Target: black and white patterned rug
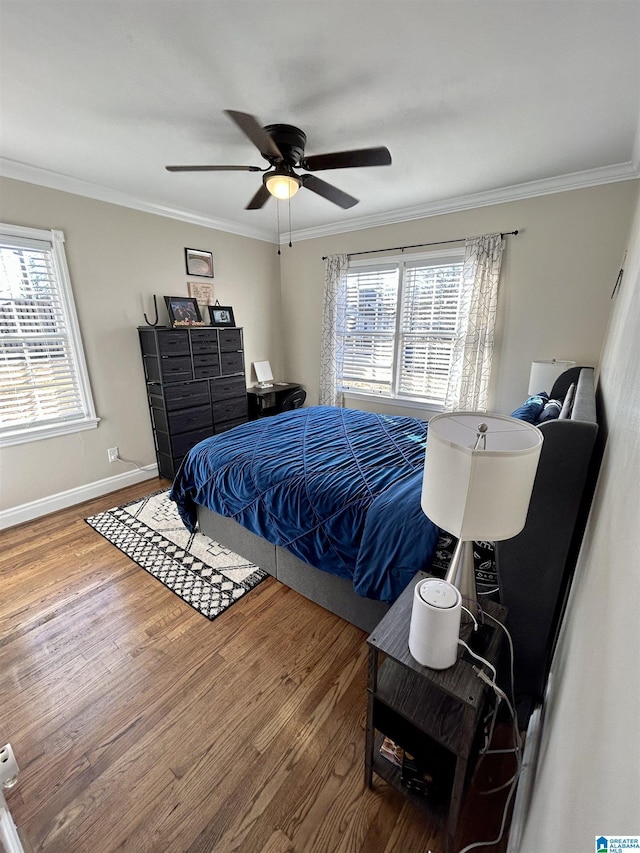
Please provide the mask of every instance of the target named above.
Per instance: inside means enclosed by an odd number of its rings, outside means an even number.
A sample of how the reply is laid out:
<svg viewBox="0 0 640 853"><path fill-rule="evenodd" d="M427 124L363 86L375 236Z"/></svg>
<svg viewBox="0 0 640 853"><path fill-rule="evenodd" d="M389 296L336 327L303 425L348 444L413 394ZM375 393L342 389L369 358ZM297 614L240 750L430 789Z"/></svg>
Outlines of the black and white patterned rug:
<svg viewBox="0 0 640 853"><path fill-rule="evenodd" d="M168 498L169 492L165 490L87 518L86 522L141 567L211 621L267 577L267 573L233 552L198 532L190 533L184 526L178 514L175 503Z"/></svg>

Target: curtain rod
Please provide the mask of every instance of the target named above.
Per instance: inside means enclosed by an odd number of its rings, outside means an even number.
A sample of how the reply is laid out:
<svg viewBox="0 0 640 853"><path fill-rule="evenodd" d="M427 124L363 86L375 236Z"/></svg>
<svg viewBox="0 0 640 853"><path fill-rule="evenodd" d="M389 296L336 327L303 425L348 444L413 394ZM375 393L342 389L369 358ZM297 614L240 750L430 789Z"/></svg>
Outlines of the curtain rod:
<svg viewBox="0 0 640 853"><path fill-rule="evenodd" d="M348 258L360 255L391 251L404 251L405 249L416 248L439 245L462 242L473 238L462 237L455 239L402 246L392 247L383 249L360 251L361 252L348 253ZM519 231L515 230L510 232L500 232L501 238L518 235ZM322 256L322 260L326 260L328 256Z"/></svg>

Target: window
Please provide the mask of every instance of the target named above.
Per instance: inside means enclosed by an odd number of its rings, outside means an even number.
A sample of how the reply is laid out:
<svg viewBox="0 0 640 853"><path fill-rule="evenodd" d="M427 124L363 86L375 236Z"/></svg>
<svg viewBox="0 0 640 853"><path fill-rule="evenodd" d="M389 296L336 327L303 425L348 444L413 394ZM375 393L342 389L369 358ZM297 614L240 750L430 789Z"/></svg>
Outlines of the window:
<svg viewBox="0 0 640 853"><path fill-rule="evenodd" d="M369 262L351 262L347 275L344 322L338 328L339 363L341 367L338 379L341 389L421 401L439 406L444 404L458 319L464 251L456 249L407 259L388 260L374 265Z"/></svg>
<svg viewBox="0 0 640 853"><path fill-rule="evenodd" d="M64 251L64 237L61 231L45 231L0 224L0 445L11 445L94 427L98 424L91 395Z"/></svg>

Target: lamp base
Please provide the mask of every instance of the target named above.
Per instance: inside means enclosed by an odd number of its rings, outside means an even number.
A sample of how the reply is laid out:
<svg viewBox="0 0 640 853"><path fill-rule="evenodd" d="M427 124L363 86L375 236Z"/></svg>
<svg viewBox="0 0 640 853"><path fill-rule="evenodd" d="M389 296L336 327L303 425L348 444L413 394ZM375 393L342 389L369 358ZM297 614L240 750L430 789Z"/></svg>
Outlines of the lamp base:
<svg viewBox="0 0 640 853"><path fill-rule="evenodd" d="M453 584L459 591L462 597L462 606L470 611L475 619L478 615L478 609L473 552L473 542L464 540L459 540L452 557L449 569L445 578L447 582ZM461 620L463 624L474 620L463 610Z"/></svg>

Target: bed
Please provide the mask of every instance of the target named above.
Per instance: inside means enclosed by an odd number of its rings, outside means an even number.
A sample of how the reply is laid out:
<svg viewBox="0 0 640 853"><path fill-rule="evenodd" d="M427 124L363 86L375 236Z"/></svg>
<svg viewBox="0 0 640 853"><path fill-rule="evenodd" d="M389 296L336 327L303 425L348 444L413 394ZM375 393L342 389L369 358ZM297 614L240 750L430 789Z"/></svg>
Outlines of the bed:
<svg viewBox="0 0 640 853"><path fill-rule="evenodd" d="M330 407L310 407L245 424L200 443L190 451L176 477L171 494L187 527L195 528L252 561L290 587L366 631L371 631L419 569L442 575L446 569L439 547L443 536L420 510L420 494L428 426L426 421ZM565 606L595 478L593 458L597 429L593 368L576 367L561 376L547 396L560 402L563 416L539 424L544 441L525 529L515 538L496 544L493 556L499 584L499 601L509 609L508 625L514 641L516 687L521 725L525 725L533 705L542 698L551 657ZM325 503L326 493L338 503Z"/></svg>
<svg viewBox="0 0 640 853"><path fill-rule="evenodd" d="M252 560L276 578L366 630L371 630L419 569L429 569L440 533L420 510L420 495L428 424L420 419L380 415L362 411L319 406L300 409L245 424L197 444L185 459L170 491L185 524L193 531L197 523L203 532Z"/></svg>

